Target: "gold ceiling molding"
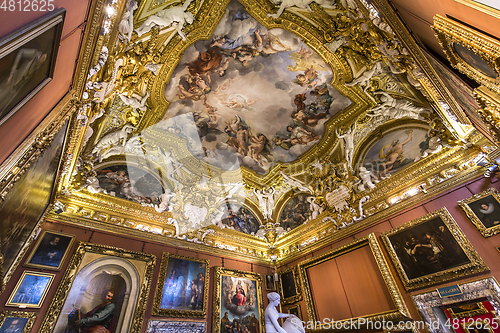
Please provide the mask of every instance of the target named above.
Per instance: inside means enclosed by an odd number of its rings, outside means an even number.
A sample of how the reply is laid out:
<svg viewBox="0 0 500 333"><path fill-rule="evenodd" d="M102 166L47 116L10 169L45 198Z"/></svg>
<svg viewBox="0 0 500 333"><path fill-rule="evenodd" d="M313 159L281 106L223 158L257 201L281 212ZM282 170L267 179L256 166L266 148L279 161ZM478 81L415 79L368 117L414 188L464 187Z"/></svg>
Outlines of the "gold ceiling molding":
<svg viewBox="0 0 500 333"><path fill-rule="evenodd" d="M491 135L495 140L498 146L500 143L500 95L494 93L488 89L483 86L481 86L474 90L474 96L480 107L477 111L481 117L486 123L488 127L489 131Z"/></svg>

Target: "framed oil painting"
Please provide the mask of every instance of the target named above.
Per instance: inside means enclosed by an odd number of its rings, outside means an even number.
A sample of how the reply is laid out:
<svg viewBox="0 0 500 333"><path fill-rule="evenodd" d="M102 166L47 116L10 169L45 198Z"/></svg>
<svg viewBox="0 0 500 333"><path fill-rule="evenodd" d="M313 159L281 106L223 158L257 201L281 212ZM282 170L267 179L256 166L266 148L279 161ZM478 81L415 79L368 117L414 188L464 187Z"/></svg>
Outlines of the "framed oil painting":
<svg viewBox="0 0 500 333"><path fill-rule="evenodd" d="M38 241L34 247L34 248L28 257L24 266L38 268L48 270L54 270L59 271L73 243L75 236L55 231L43 230Z"/></svg>
<svg viewBox="0 0 500 333"><path fill-rule="evenodd" d="M297 305L290 306L288 307L287 312L296 316L302 321L302 315L301 311L300 304L295 304Z"/></svg>
<svg viewBox="0 0 500 333"><path fill-rule="evenodd" d="M162 259L153 306L153 315L176 317L206 318L207 309L209 272L209 262L208 260L172 254L163 252Z"/></svg>
<svg viewBox="0 0 500 333"><path fill-rule="evenodd" d="M154 266L156 261L156 255L83 242L79 242L74 254L54 296L39 330L43 332L78 332L79 328L90 330L105 328L109 333L126 332L137 333L141 331L147 299L149 295Z"/></svg>
<svg viewBox="0 0 500 333"><path fill-rule="evenodd" d="M268 291L276 291L276 284L274 279L274 275L264 275L265 277L265 290Z"/></svg>
<svg viewBox="0 0 500 333"><path fill-rule="evenodd" d="M40 308L43 302L55 276L55 274L24 271L20 279L14 289L5 306L11 306L31 308Z"/></svg>
<svg viewBox="0 0 500 333"><path fill-rule="evenodd" d="M61 35L66 11L63 7L55 10L8 35L0 40L0 126L43 88L47 84L51 81L54 71Z"/></svg>
<svg viewBox="0 0 500 333"><path fill-rule="evenodd" d="M406 290L411 290L428 286L488 270L487 266L479 256L445 207L435 211L384 233L381 236Z"/></svg>
<svg viewBox="0 0 500 333"><path fill-rule="evenodd" d="M146 333L206 333L206 322L183 321L161 320L149 320L147 328Z"/></svg>
<svg viewBox="0 0 500 333"><path fill-rule="evenodd" d="M445 309L452 318L466 318L478 316L490 313L485 307L482 302L475 302L477 303L472 303L461 305L453 305Z"/></svg>
<svg viewBox="0 0 500 333"><path fill-rule="evenodd" d="M23 257L29 246L34 240L38 232L38 227L42 222L45 213L53 195L53 189L55 178L57 174L63 149L65 136L68 127L66 122L56 135L50 145L15 184L3 203L0 204L0 241L3 258L4 286L8 281L12 273L21 262Z"/></svg>
<svg viewBox="0 0 500 333"><path fill-rule="evenodd" d="M464 200L458 202L461 208L464 210L468 217L480 232L483 237L489 237L499 233L500 231L500 196L498 192L495 188L491 188Z"/></svg>
<svg viewBox="0 0 500 333"><path fill-rule="evenodd" d="M301 300L302 296L301 285L297 266L293 266L279 273L279 279L278 283L281 296L282 299L281 304L289 304L294 303Z"/></svg>
<svg viewBox="0 0 500 333"><path fill-rule="evenodd" d="M3 311L0 315L0 333L29 333L35 321L37 314L36 312L10 311Z"/></svg>
<svg viewBox="0 0 500 333"><path fill-rule="evenodd" d="M472 28L437 14L434 18L434 24L432 27L451 65L467 76L491 90L500 94L500 41L482 33Z"/></svg>
<svg viewBox="0 0 500 333"><path fill-rule="evenodd" d="M214 282L212 316L212 333L234 332L265 332L264 312L262 295L262 279L259 274L229 269L222 267L214 267Z"/></svg>

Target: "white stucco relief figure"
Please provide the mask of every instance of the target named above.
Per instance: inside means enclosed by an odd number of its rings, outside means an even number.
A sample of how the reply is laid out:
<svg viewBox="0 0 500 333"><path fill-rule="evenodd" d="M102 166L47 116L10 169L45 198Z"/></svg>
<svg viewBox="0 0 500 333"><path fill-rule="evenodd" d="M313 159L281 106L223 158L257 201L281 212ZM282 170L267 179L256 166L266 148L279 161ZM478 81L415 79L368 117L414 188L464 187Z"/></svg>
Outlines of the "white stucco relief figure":
<svg viewBox="0 0 500 333"><path fill-rule="evenodd" d="M288 183L291 187L295 187L299 190L305 192L311 193L312 195L312 190L309 188L303 185L302 182L299 181L289 176L288 176L282 172L281 172L284 182Z"/></svg>
<svg viewBox="0 0 500 333"><path fill-rule="evenodd" d="M410 118L415 119L419 119L420 112L430 112L430 108L418 107L406 100L394 98L387 93L383 91L378 91L373 94L380 94L381 103L376 107L372 109L370 114L367 114L367 116L372 117L387 117L391 119Z"/></svg>
<svg viewBox="0 0 500 333"><path fill-rule="evenodd" d="M364 89L362 90L366 92L370 85L370 80L374 75L379 74L382 70L382 62L380 61L373 65L372 69L367 70L361 75L357 78L352 81L352 82L344 84L347 86L353 86L357 84L358 84Z"/></svg>
<svg viewBox="0 0 500 333"><path fill-rule="evenodd" d="M347 128L344 134L340 136L337 129L334 130L336 134L339 139L343 139L343 143L344 155L350 169L352 169L352 162L354 151L354 134L356 129L357 123L356 125L356 121L351 129L351 127Z"/></svg>
<svg viewBox="0 0 500 333"><path fill-rule="evenodd" d="M259 190L253 189L254 193L257 198L258 199L259 207L263 214L265 219L271 219L274 205L274 196L275 190L273 186L266 191L265 189L261 190Z"/></svg>
<svg viewBox="0 0 500 333"><path fill-rule="evenodd" d="M132 131L137 128L129 124L125 124L120 130L113 132L102 137L92 150L92 154L100 155L103 149L107 148L112 146L119 145L125 146L127 142L128 134L132 133Z"/></svg>
<svg viewBox="0 0 500 333"><path fill-rule="evenodd" d="M186 203L184 207L184 214L187 219L188 219L191 228L196 228L201 227L201 222L203 222L207 214L207 209L203 207L201 207L195 206L190 203Z"/></svg>
<svg viewBox="0 0 500 333"><path fill-rule="evenodd" d="M119 96L123 103L135 109L140 109L138 110L144 111L147 109L146 105L146 101L150 94L148 90L146 93L140 100L134 96L130 97L127 96L126 93L120 94Z"/></svg>
<svg viewBox="0 0 500 333"><path fill-rule="evenodd" d="M125 42L130 42L132 36L133 30L133 13L138 7L137 1L133 0L129 0L127 3L127 9L122 18L122 19L119 24L118 30L120 34L119 35L121 39L127 41Z"/></svg>
<svg viewBox="0 0 500 333"><path fill-rule="evenodd" d="M176 194L171 192L170 190L166 190L166 192L164 193L159 197L161 201L159 204L155 204L154 206L155 210L159 213L161 213L165 211L171 211L170 202L171 198L176 196Z"/></svg>
<svg viewBox="0 0 500 333"><path fill-rule="evenodd" d="M315 2L321 6L327 8L333 8L332 4L333 2L326 0L282 0L279 8L277 13L276 14L272 14L268 13L269 18L270 17L277 18L282 14L284 10L288 8L295 7L308 10L311 11L309 4L314 1Z"/></svg>
<svg viewBox="0 0 500 333"><path fill-rule="evenodd" d="M358 190L363 191L367 188L371 190L371 189L375 188L375 184L379 182L378 178L377 177L372 171L368 171L365 167L360 167L359 170L359 179L360 177L362 183L358 185Z"/></svg>
<svg viewBox="0 0 500 333"><path fill-rule="evenodd" d="M290 314L279 313L276 308L280 303L280 296L277 292L272 292L267 294L268 300L269 298L269 303L265 310L265 333L306 333L302 323L299 318L294 315ZM279 318L287 318L284 323L282 328L278 321Z"/></svg>
<svg viewBox="0 0 500 333"><path fill-rule="evenodd" d="M332 53L335 53L340 47L349 43L349 41L346 37L342 36L337 36L333 41L326 44L325 45L326 47L332 51Z"/></svg>
<svg viewBox="0 0 500 333"><path fill-rule="evenodd" d="M160 11L155 14L148 17L143 24L139 28L135 30L139 36L141 36L146 33L150 31L153 26L157 25L161 28L167 27L175 23L177 24L176 30L184 41L186 37L182 30L185 24L192 24L194 20L194 15L190 12L186 11L192 0L186 0L182 6L177 6L164 9Z"/></svg>
<svg viewBox="0 0 500 333"><path fill-rule="evenodd" d="M179 175L179 170L183 170L189 173L192 173L184 167L184 164L177 160L171 151L165 150L165 151L158 146L158 153L162 159L163 165L166 170L165 177L174 183L175 189L182 190L183 186L176 176Z"/></svg>
<svg viewBox="0 0 500 333"><path fill-rule="evenodd" d="M310 218L309 219L309 220L313 220L317 218L324 210L324 208L315 201L315 197L311 196L307 198L307 203L308 201L310 205L310 209L312 213Z"/></svg>
<svg viewBox="0 0 500 333"><path fill-rule="evenodd" d="M112 156L121 155L127 153L140 153L143 145L140 141L140 136L135 136L126 141L125 145L115 145L98 155L98 160L101 161L108 158Z"/></svg>

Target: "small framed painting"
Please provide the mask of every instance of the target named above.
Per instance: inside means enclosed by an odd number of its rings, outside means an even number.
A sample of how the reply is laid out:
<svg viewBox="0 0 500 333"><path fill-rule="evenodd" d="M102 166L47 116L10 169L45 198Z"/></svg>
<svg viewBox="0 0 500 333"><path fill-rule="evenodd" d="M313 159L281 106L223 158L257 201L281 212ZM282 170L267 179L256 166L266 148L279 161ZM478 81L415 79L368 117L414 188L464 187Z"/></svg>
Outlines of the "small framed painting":
<svg viewBox="0 0 500 333"><path fill-rule="evenodd" d="M298 268L295 266L287 269L279 273L279 283L280 291L282 299L282 304L291 304L301 300L302 296L301 285L299 277Z"/></svg>
<svg viewBox="0 0 500 333"><path fill-rule="evenodd" d="M295 304L297 305L289 306L287 310L289 314L292 314L296 316L302 321L302 315L301 311L300 304Z"/></svg>
<svg viewBox="0 0 500 333"><path fill-rule="evenodd" d="M8 311L3 311L0 315L0 333L26 333L30 332L36 318L37 314L34 312Z"/></svg>
<svg viewBox="0 0 500 333"><path fill-rule="evenodd" d="M274 275L265 275L265 285L266 291L276 291L276 284L274 279Z"/></svg>
<svg viewBox="0 0 500 333"><path fill-rule="evenodd" d="M48 270L54 270L59 271L73 243L75 236L59 232L44 230L40 236L33 250L26 261L25 266L28 267L38 268Z"/></svg>
<svg viewBox="0 0 500 333"><path fill-rule="evenodd" d="M206 317L207 308L208 292L209 262L208 260L189 257L163 252L162 259L153 308L153 314L164 316L202 318Z"/></svg>
<svg viewBox="0 0 500 333"><path fill-rule="evenodd" d="M461 208L464 210L468 217L480 232L483 237L490 237L500 232L500 196L498 192L495 188L491 188L464 200L458 202Z"/></svg>
<svg viewBox="0 0 500 333"><path fill-rule="evenodd" d="M66 10L63 8L53 10L48 14L34 21L12 33L0 39L0 126L52 80L62 31Z"/></svg>
<svg viewBox="0 0 500 333"><path fill-rule="evenodd" d="M28 271L24 271L12 294L7 301L6 306L11 306L31 308L40 308L44 300L52 282L56 274L34 272Z"/></svg>

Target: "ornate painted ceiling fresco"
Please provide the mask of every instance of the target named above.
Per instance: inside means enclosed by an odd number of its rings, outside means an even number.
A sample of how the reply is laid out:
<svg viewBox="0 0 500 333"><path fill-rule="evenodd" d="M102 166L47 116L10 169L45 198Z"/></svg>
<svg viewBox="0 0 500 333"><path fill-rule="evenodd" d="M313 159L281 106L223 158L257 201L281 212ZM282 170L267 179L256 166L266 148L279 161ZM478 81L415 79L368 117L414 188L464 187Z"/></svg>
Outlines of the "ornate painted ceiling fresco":
<svg viewBox="0 0 500 333"><path fill-rule="evenodd" d="M276 3L266 0L196 0L156 2L128 0L109 3L119 14L105 16L103 29L96 38L96 48L82 97L77 100L79 111L58 198L68 208L56 218L72 218L84 224L87 218L105 225L131 228L197 244L265 258L272 254L282 257L329 237L360 228L412 200L410 196L423 195L475 167L482 137L475 133L457 104L433 78L437 75L385 1L336 0L323 3L309 1Z"/></svg>

